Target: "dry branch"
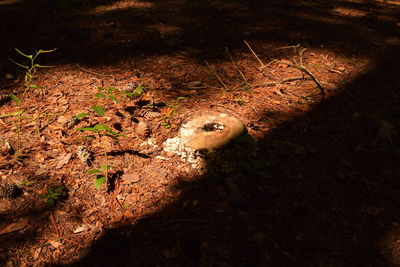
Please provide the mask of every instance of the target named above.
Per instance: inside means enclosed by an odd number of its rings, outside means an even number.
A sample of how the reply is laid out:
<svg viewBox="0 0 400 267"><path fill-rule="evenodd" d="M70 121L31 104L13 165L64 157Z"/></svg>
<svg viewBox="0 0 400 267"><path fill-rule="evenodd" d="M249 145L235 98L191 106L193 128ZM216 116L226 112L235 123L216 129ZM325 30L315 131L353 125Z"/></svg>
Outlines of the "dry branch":
<svg viewBox="0 0 400 267"><path fill-rule="evenodd" d="M321 83L311 71L306 68L303 64L303 53L306 51L306 47L299 52L299 63L296 65L288 63L281 61L277 61L281 64L284 64L290 67L295 68L305 73L309 76L310 76L312 80L316 83L321 92L322 98L323 100L325 97L325 88L323 87Z"/></svg>
<svg viewBox="0 0 400 267"><path fill-rule="evenodd" d="M238 72L242 77L246 84L247 86L248 84L248 82L246 78L242 72L237 66L233 59L233 58L227 46L226 48L227 54L228 54L234 66Z"/></svg>
<svg viewBox="0 0 400 267"><path fill-rule="evenodd" d="M246 40L244 40L244 42L247 46L251 52L259 62L261 65L261 69L264 69L265 67L265 65L257 55Z"/></svg>
<svg viewBox="0 0 400 267"><path fill-rule="evenodd" d="M300 44L296 44L298 45L288 46L287 46L275 48L276 50L280 50L294 48L295 49L300 47Z"/></svg>
<svg viewBox="0 0 400 267"><path fill-rule="evenodd" d="M215 67L211 66L206 60L205 62L206 64L209 68L213 74L221 84L224 88L226 90L228 90L226 85L225 84L219 76L215 69Z"/></svg>
<svg viewBox="0 0 400 267"><path fill-rule="evenodd" d="M111 78L115 80L115 77L111 75L104 74L95 72L84 68L79 65L80 64L75 64L76 67L87 73L98 76Z"/></svg>

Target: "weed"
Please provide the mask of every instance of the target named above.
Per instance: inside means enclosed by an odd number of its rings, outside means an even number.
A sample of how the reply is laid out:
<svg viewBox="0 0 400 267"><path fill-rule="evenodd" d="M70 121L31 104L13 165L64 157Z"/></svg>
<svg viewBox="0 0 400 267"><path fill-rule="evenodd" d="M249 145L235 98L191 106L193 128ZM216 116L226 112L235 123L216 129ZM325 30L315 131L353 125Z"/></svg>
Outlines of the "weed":
<svg viewBox="0 0 400 267"><path fill-rule="evenodd" d="M139 86L131 92L124 91L114 87L98 87L99 91L94 96L99 99L106 98L110 99L118 103L125 98L130 97L140 97L143 92L143 87ZM111 130L109 126L101 123L97 123L92 126L88 127L76 128L75 130L86 132L91 132L97 134L99 137L106 136L116 140L120 137L125 137L125 135ZM94 183L96 189L99 189L104 182L108 179L108 170L111 166L107 164L107 154L105 151L106 164L102 165L100 169L93 169L88 172L90 174L95 174L96 176ZM102 117L105 116L105 110L103 106L99 105L94 105L96 106L92 106L93 111L98 115ZM72 121L67 124L73 126L75 122L89 115L88 113L81 113L74 117ZM84 162L88 162L89 153L81 152L77 155L82 154L83 159L80 159ZM87 136L85 137L91 139L96 138L93 136ZM87 154L86 158L83 154ZM117 142L118 146L120 144Z"/></svg>
<svg viewBox="0 0 400 267"><path fill-rule="evenodd" d="M35 51L35 55L29 55L22 52L19 49L15 48L16 51L21 55L29 59L30 61L29 65L24 65L17 62L11 59L10 60L18 66L24 69L25 69L25 71L24 84L26 88L24 92L25 94L26 89L31 88L40 88L36 84L32 84L33 79L36 77L35 75L38 68L48 68L53 66L45 66L35 63L36 58L39 54L48 53L54 52L57 48L50 50L43 50Z"/></svg>
<svg viewBox="0 0 400 267"><path fill-rule="evenodd" d="M180 101L186 98L184 97L179 97L173 102L175 103L166 103L166 104L169 108L167 112L163 117L162 120L164 121L160 124L166 128L171 128L172 125L171 124L174 118L174 114L180 107Z"/></svg>
<svg viewBox="0 0 400 267"><path fill-rule="evenodd" d="M121 136L121 137L125 137L126 136L117 132L112 131L107 125L99 123L98 123L93 126L94 127L88 127L78 128L74 129L80 131L85 131L97 133L100 136L106 136L116 139Z"/></svg>
<svg viewBox="0 0 400 267"><path fill-rule="evenodd" d="M72 117L72 118L67 121L64 125L67 129L70 129L79 123L81 120L89 115L88 113L81 113L77 115Z"/></svg>
<svg viewBox="0 0 400 267"><path fill-rule="evenodd" d="M98 98L108 98L112 100L117 103L121 102L121 99L128 97L129 98L141 97L144 91L145 87L139 85L131 91L127 91L121 90L115 87L99 87L99 92L94 95Z"/></svg>
<svg viewBox="0 0 400 267"><path fill-rule="evenodd" d="M93 169L89 171L88 170L88 174L96 174L95 181L94 179L95 188L98 189L102 186L103 183L107 180L108 176L108 170L112 167L109 165L102 165L100 169Z"/></svg>
<svg viewBox="0 0 400 267"><path fill-rule="evenodd" d="M62 186L57 186L59 187L51 188L47 188L47 194L42 195L38 196L41 198L45 198L46 200L46 206L50 207L54 207L56 203L63 199L65 196L65 188Z"/></svg>
<svg viewBox="0 0 400 267"><path fill-rule="evenodd" d="M17 149L14 154L13 157L13 162L18 163L20 163L25 162L23 161L29 157L29 153L25 150L21 149Z"/></svg>
<svg viewBox="0 0 400 267"><path fill-rule="evenodd" d="M2 117L9 117L21 115L24 111L23 109L18 109L20 110L14 111L14 112L2 115L0 115L0 119Z"/></svg>

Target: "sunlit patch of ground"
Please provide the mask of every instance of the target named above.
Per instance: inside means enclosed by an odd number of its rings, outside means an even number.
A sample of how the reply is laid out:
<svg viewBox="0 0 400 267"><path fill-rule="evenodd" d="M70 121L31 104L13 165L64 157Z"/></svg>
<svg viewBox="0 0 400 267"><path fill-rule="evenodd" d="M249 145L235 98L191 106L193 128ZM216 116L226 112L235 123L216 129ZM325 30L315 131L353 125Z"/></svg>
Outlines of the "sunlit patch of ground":
<svg viewBox="0 0 400 267"><path fill-rule="evenodd" d="M108 229L134 225L142 219L158 212L180 199L182 192L177 185L199 179L199 173L177 157L162 150L163 141L176 135L180 125L190 116L211 110L231 114L243 121L251 135L262 143L283 126L314 112L317 107L354 88L345 87L373 69L382 54L399 44L395 26L396 14L389 13L374 18L368 25L347 19L362 19L369 14L366 10L339 6L331 9L319 3L302 1L284 9L265 7L265 13L241 2L229 3L218 1L209 4L177 1L156 2L119 1L94 7L90 12L94 17L80 15L65 23L60 20L59 49L45 59L56 67L38 70L34 88L28 88L21 102L11 100L0 107L0 136L9 140L14 149L27 155L22 160L12 154L0 155L0 175L3 181L19 184L23 189L23 195L15 199L5 199L1 201L0 246L4 262L25 263L65 263L81 260ZM331 209L318 211L319 199L312 199L319 186L333 195L343 187L324 188L325 183L343 184L358 174L351 169L353 163L343 159L334 169L322 169L331 162L314 165L302 173L297 171L296 160L305 156L304 166L316 160L316 155L327 153L339 157L346 156L323 150L326 140L336 142L339 149L343 132L353 134L352 123L362 122L356 134L368 141L352 144L351 153L361 153L376 140L387 145L396 142L392 121L383 123L376 118L361 120L365 114L360 114L355 100L344 96L342 105L333 107L328 122L335 122L335 111L357 109L332 133L326 135L322 130L330 125L293 125L292 140L312 132L322 144L298 144L289 140L268 144L278 147L275 151L264 150L266 155L282 156L284 168L268 178L272 184L264 187L251 184L246 187L260 198L271 198L268 214L273 214L269 227L255 219L260 213L252 213L253 201L241 204L234 199L241 188L234 182L215 185L216 195L180 200L178 210L197 209L211 198L222 198L212 210L194 216L223 216L232 221L243 219L252 232L246 238L259 245L267 263L283 257L286 263L299 259L312 243L336 243L336 239L313 230L298 234L299 228L315 227L300 225L287 229L295 233L288 242L279 218L286 224L294 222L290 208L303 217L302 210L310 206L310 216L347 218L348 214L335 213L347 208L342 194L336 194ZM97 98L100 89L113 87L125 92L142 86L144 91L138 98L121 98L118 103L111 98ZM104 136L88 139L89 132L79 131L75 128L89 127L101 122L124 135L116 140ZM20 96L25 89L21 81L22 74L14 68L1 85L5 92ZM64 186L67 194L52 210L45 207L47 189ZM110 182L95 189L94 175L87 172L108 164L112 166L109 171ZM298 199L275 184L281 183L281 176L289 179L288 185L308 196ZM76 154L80 146L86 147L95 155L91 166L87 166ZM89 114L76 125L67 130L65 122L82 112ZM361 240L350 232L343 240L349 248ZM363 215L376 216L382 213L381 209L366 207ZM321 168L320 176L344 180L313 181L315 172ZM241 170L236 176L254 179L258 174ZM275 164L272 157L262 168L273 173ZM392 32L375 30L383 20ZM105 108L105 115L101 116L92 108L96 105ZM279 239L266 245L277 231L284 236ZM334 257L328 253L322 260L335 262ZM173 253L163 251L164 257L174 259ZM53 28L52 37L58 38L57 24ZM397 252L396 242L389 241L393 250ZM318 12L326 12L335 16L320 16ZM220 228L239 233L242 229ZM205 251L209 243L204 241L201 248ZM387 74L376 74L381 80ZM140 125L146 128L144 132L138 130ZM20 228L11 232L12 225ZM325 32L328 27L336 32ZM22 114L11 114L22 109ZM235 211L237 203L243 206ZM65 52L72 58L64 58Z"/></svg>

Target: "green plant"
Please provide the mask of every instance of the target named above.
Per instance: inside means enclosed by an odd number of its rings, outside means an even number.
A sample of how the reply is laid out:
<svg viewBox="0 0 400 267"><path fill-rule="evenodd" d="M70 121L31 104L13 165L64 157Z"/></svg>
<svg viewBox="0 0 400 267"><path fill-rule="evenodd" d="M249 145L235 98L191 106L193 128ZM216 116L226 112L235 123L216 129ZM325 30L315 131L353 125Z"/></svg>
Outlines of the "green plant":
<svg viewBox="0 0 400 267"><path fill-rule="evenodd" d="M115 102L120 102L122 98L131 97L137 97L142 95L143 91L143 87L139 86L132 92L128 92L120 90L114 87L99 87L99 92L94 95L98 98L107 98L112 100ZM85 132L89 132L96 133L99 137L106 136L112 138L116 140L120 137L125 137L125 135L111 130L109 126L101 123L97 123L92 126L88 127L77 128L74 130ZM94 182L96 189L99 189L103 183L107 180L108 176L108 170L111 166L107 164L107 152L105 152L106 165L102 165L100 169L93 169L88 172L90 174L97 174ZM102 117L105 116L105 110L103 106L99 105L94 105L96 106L92 106L93 111L98 115ZM74 117L73 120L77 121L89 115L88 113L81 113ZM96 138L93 136L85 136L91 139ZM118 140L116 143L119 145Z"/></svg>
<svg viewBox="0 0 400 267"><path fill-rule="evenodd" d="M98 87L99 91L95 95L95 97L100 98L98 99L106 98L110 99L117 103L121 102L124 98L131 98L138 97L142 96L142 95L144 91L144 87L140 86L137 87L131 92L120 90L118 88L108 86L110 87ZM96 106L92 106L93 111L97 114L102 117L105 116L105 110L103 106L99 105L94 105Z"/></svg>
<svg viewBox="0 0 400 267"><path fill-rule="evenodd" d="M108 170L112 167L109 165L102 165L100 169L93 169L89 171L88 170L88 174L96 174L94 182L96 190L97 188L98 190L107 179L108 177Z"/></svg>
<svg viewBox="0 0 400 267"><path fill-rule="evenodd" d="M98 123L93 126L94 127L88 127L78 128L74 129L80 131L85 131L97 133L100 136L107 136L111 138L116 139L121 136L121 137L125 137L126 136L117 132L112 131L107 125L99 123Z"/></svg>
<svg viewBox="0 0 400 267"><path fill-rule="evenodd" d="M45 198L46 200L46 204L48 207L52 207L59 201L64 197L65 188L63 186L59 186L54 188L48 187L47 190L47 194L42 195L38 196L41 198Z"/></svg>
<svg viewBox="0 0 400 267"><path fill-rule="evenodd" d="M57 48L50 50L43 50L35 51L35 55L29 55L22 52L19 49L15 48L16 51L21 55L29 59L29 61L30 61L28 65L24 65L15 61L11 59L10 60L18 66L24 69L25 69L24 86L25 84L26 89L29 88L39 88L36 84L32 84L32 80L36 77L35 75L38 68L48 68L53 66L45 66L35 63L36 58L39 54L48 53L54 52Z"/></svg>
<svg viewBox="0 0 400 267"><path fill-rule="evenodd" d="M144 91L145 87L139 85L134 89L130 92L118 89L119 88L113 87L99 87L99 92L95 94L95 97L100 98L108 98L118 103L122 101L120 100L127 97L130 98L141 97Z"/></svg>
<svg viewBox="0 0 400 267"><path fill-rule="evenodd" d="M160 124L166 128L170 128L172 126L171 124L174 118L174 114L180 107L180 101L186 98L184 97L179 97L173 102L175 103L166 103L166 104L169 108L167 112L163 117L162 120L164 121Z"/></svg>

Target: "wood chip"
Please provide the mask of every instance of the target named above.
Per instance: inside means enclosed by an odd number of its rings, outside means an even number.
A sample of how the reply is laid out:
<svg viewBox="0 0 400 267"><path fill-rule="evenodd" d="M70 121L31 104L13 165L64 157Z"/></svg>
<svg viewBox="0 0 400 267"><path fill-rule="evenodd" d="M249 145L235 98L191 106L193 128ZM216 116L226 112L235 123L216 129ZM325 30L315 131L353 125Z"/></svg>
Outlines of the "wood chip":
<svg viewBox="0 0 400 267"><path fill-rule="evenodd" d="M19 220L8 225L1 231L0 230L0 235L8 234L9 233L22 230L23 229L27 226L28 220L29 219L23 218Z"/></svg>
<svg viewBox="0 0 400 267"><path fill-rule="evenodd" d="M65 155L58 158L58 162L56 168L56 169L60 169L61 168L65 165L68 164L69 161L72 155L72 153L69 153Z"/></svg>

